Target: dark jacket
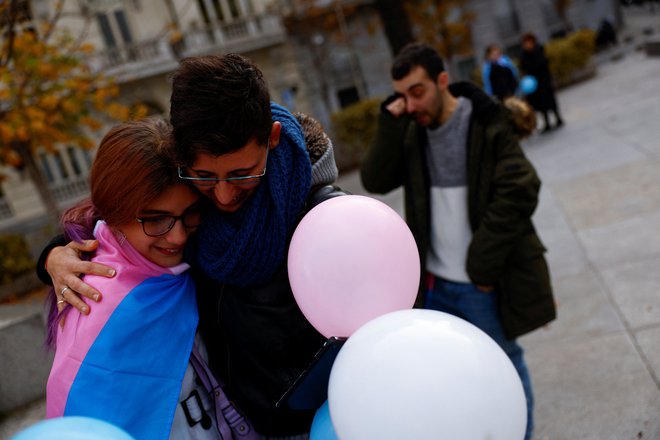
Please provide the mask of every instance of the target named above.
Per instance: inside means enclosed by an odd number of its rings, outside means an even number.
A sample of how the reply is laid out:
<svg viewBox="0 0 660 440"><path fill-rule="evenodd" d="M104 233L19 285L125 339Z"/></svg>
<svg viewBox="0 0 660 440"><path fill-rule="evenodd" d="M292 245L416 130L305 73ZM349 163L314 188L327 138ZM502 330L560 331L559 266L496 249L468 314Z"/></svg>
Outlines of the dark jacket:
<svg viewBox="0 0 660 440"><path fill-rule="evenodd" d="M520 59L520 66L523 74L535 77L537 81L537 86L535 91L527 96L527 100L536 111L544 112L550 110L556 109L557 105L554 88L547 58L546 58L543 46L537 44L532 51L522 51Z"/></svg>
<svg viewBox="0 0 660 440"><path fill-rule="evenodd" d="M209 363L216 376L224 379L228 396L244 410L258 432L270 436L286 436L309 431L315 411L292 411L285 405L278 409L275 405L288 388L310 363L326 339L311 326L298 307L290 286L285 259L269 282L244 288L219 284L198 270L192 272L197 285L197 295L200 317L200 330L209 354ZM327 185L313 190L309 197L305 212L324 200L346 194L335 186Z"/></svg>
<svg viewBox="0 0 660 440"><path fill-rule="evenodd" d="M209 363L216 376L225 381L227 394L246 413L259 434L270 436L287 436L309 432L315 411L294 411L283 405L276 409L276 403L309 364L326 339L308 322L297 305L289 283L287 266L285 257L271 280L265 283L241 287L219 284L197 270L193 273L197 286L197 295L200 313L200 328L209 356ZM305 207L299 215L300 220L313 206L323 201L346 193L332 185L337 172L332 151L332 143L318 122L303 114L295 114L301 124L312 164L312 186Z"/></svg>
<svg viewBox="0 0 660 440"><path fill-rule="evenodd" d="M505 332L509 338L514 338L542 326L555 318L556 314L547 265L544 256L545 249L535 231L531 218L537 204L540 181L532 165L526 158L512 129L507 110L490 98L475 85L468 83L457 83L450 86L450 92L455 96L463 96L471 100L473 108L468 135L468 213L473 235L468 251L466 270L473 284L496 285L499 293L499 308ZM385 110L381 112L376 138L362 165L361 175L364 188L373 193L385 193L404 185L406 220L417 242L423 269L430 242L430 182L425 151L427 143L426 131L407 117L395 118ZM423 306L423 293L421 285L416 306Z"/></svg>

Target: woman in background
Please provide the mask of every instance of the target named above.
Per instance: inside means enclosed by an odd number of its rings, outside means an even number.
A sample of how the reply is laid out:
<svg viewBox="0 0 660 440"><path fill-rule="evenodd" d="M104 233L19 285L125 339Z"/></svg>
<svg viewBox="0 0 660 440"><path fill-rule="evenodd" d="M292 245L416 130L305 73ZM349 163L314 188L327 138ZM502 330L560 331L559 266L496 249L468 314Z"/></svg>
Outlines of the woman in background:
<svg viewBox="0 0 660 440"><path fill-rule="evenodd" d="M543 46L539 44L535 35L528 33L522 37L522 52L520 61L520 65L523 75L530 75L536 78L537 83L537 87L535 91L527 96L528 101L535 111L540 112L543 116L545 125L542 132L547 132L552 129L561 127L564 123L559 112L554 89L547 59L545 55ZM555 123L554 128L549 121L549 112L554 113Z"/></svg>

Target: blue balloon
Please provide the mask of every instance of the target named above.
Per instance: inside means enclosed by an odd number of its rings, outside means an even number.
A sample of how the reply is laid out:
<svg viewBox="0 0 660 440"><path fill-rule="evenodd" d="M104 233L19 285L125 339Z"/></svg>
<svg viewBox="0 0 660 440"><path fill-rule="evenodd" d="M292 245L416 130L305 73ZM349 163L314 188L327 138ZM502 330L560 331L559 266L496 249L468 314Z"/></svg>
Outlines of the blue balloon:
<svg viewBox="0 0 660 440"><path fill-rule="evenodd" d="M316 411L312 424L310 432L310 440L339 440L336 434L330 417L328 401L326 400L324 404Z"/></svg>
<svg viewBox="0 0 660 440"><path fill-rule="evenodd" d="M60 440L64 439L71 440L135 440L135 438L113 424L93 418L76 416L68 416L45 420L41 421L22 431L16 434L11 440Z"/></svg>
<svg viewBox="0 0 660 440"><path fill-rule="evenodd" d="M536 77L529 75L525 75L527 76L523 76L520 82L520 87L523 94L528 95L533 93L536 91L538 83Z"/></svg>

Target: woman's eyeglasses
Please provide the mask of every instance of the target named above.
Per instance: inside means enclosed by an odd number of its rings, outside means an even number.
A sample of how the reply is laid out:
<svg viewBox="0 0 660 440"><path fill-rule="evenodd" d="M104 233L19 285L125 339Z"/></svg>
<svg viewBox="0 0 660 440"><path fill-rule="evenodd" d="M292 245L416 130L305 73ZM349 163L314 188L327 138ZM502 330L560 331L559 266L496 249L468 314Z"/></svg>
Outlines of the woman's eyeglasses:
<svg viewBox="0 0 660 440"><path fill-rule="evenodd" d="M202 214L201 207L197 206L187 209L181 216L163 215L144 217L137 217L136 220L142 224L143 231L147 236L156 237L164 235L172 230L177 220L181 220L185 228L196 228L201 224Z"/></svg>

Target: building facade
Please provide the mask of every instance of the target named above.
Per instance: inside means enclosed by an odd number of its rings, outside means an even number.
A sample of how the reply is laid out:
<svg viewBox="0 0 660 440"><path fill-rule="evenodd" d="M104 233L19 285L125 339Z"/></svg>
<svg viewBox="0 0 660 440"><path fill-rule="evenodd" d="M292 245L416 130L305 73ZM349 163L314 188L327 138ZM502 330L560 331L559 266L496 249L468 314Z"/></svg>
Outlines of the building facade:
<svg viewBox="0 0 660 440"><path fill-rule="evenodd" d="M331 132L330 114L358 100L370 97L384 97L390 93L389 68L392 56L373 0L316 0L314 5L325 9L332 17L333 26L291 26L291 17L303 18L310 1L282 0L66 0L60 24L76 35L83 35L97 50L88 60L92 67L114 77L120 85L121 99L127 104L139 102L147 105L152 113L168 116L170 85L168 78L182 57L201 54L239 52L254 60L263 70L271 89L271 97L294 111L301 111L314 115ZM522 33L533 30L542 42L563 33L568 29L596 28L601 19L606 18L617 24L618 0L574 0L563 19L556 13L553 0L470 0L463 6L475 14L471 27L472 52L450 60L450 70L456 79L468 79L482 61L484 48L490 43L498 43L511 54L515 56ZM55 154L39 153L37 158L62 210L87 195L87 179L94 152L61 145ZM6 179L0 183L0 232L27 232L47 223L44 209L31 181L18 170L4 168ZM52 0L23 0L34 19L46 18L52 13Z"/></svg>

